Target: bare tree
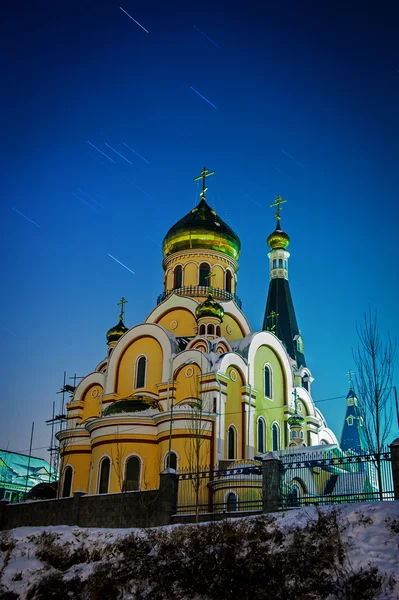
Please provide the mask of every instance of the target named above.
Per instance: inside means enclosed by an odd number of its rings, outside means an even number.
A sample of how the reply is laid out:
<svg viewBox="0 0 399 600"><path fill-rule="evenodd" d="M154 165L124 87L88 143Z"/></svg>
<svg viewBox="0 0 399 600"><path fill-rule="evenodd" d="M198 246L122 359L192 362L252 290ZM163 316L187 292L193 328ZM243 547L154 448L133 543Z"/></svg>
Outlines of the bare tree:
<svg viewBox="0 0 399 600"><path fill-rule="evenodd" d="M382 473L380 455L386 443L390 430L392 418L392 407L389 402L392 382L396 349L396 343L393 343L388 332L387 339L383 342L379 333L376 313L372 316L370 307L369 312L364 314L364 324L355 326L358 336L358 348L353 353L357 371L355 379L360 414L363 419L363 431L370 452L374 454L378 481L380 499L383 500Z"/></svg>
<svg viewBox="0 0 399 600"><path fill-rule="evenodd" d="M111 451L112 457L112 465L116 474L120 490L123 494L126 491L125 486L125 472L124 465L125 453L125 449L124 444L121 444L119 440L119 427L117 427L117 434L114 441L113 448ZM115 450L115 457L114 454L114 448Z"/></svg>

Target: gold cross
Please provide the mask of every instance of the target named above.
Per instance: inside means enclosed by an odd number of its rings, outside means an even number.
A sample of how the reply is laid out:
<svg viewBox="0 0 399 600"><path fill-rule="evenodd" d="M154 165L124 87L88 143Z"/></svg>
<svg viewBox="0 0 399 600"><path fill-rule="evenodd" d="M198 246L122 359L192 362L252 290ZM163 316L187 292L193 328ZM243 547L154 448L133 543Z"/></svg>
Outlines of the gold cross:
<svg viewBox="0 0 399 600"><path fill-rule="evenodd" d="M198 181L202 179L202 190L200 194L200 198L205 200L205 192L209 189L205 187L205 178L214 174L215 174L215 171L210 172L204 167L200 174L200 176L193 179L193 181Z"/></svg>
<svg viewBox="0 0 399 600"><path fill-rule="evenodd" d="M353 379L352 376L353 374L354 376L354 372L351 370L349 370L346 374L348 377L349 375L349 383L351 384Z"/></svg>
<svg viewBox="0 0 399 600"><path fill-rule="evenodd" d="M124 304L128 302L123 296L121 300L118 304L118 306L121 305L121 308L119 318L121 320L123 319L124 311Z"/></svg>
<svg viewBox="0 0 399 600"><path fill-rule="evenodd" d="M271 319L272 321L272 326L268 330L274 333L274 331L276 326L274 322L275 319L275 317L277 322L277 317L280 315L273 310L267 317L267 319Z"/></svg>
<svg viewBox="0 0 399 600"><path fill-rule="evenodd" d="M282 209L281 204L285 203L288 201L284 199L282 199L282 197L278 195L279 196L276 196L274 203L269 206L272 207L276 206L277 208L275 215L274 215L279 222L280 218L281 220L280 213Z"/></svg>
<svg viewBox="0 0 399 600"><path fill-rule="evenodd" d="M297 392L295 387L292 393L293 393L294 398L294 402L295 412L297 415L298 411L297 396Z"/></svg>
<svg viewBox="0 0 399 600"><path fill-rule="evenodd" d="M209 284L212 283L212 278L216 276L216 274L211 271L205 278L207 281L208 279L208 292L211 293L212 293L212 286Z"/></svg>

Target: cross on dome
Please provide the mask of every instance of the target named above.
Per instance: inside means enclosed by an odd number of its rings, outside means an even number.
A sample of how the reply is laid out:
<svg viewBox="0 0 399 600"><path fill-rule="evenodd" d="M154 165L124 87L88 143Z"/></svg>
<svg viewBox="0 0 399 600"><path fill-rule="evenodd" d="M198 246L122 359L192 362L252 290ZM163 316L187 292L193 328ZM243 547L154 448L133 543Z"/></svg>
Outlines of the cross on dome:
<svg viewBox="0 0 399 600"><path fill-rule="evenodd" d="M205 166L201 172L200 171L200 176L193 179L194 182L202 179L202 190L200 194L201 199L205 199L205 193L208 189L209 188L205 187L205 181L206 177L210 176L216 173L215 172L215 171L210 172Z"/></svg>
<svg viewBox="0 0 399 600"><path fill-rule="evenodd" d="M278 207L274 216L276 217L277 221L280 221L281 217L280 218L280 213L282 209L281 204L285 203L288 201L282 198L279 194L275 199L273 204L270 204L270 207Z"/></svg>

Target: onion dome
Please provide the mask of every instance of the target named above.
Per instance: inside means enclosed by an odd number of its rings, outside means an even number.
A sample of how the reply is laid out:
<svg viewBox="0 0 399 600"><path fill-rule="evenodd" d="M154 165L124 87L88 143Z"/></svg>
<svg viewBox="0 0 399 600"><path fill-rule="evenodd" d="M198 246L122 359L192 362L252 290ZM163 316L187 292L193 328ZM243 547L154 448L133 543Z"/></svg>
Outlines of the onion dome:
<svg viewBox="0 0 399 600"><path fill-rule="evenodd" d="M287 421L291 428L294 427L302 427L303 424L305 420L303 417L297 414L293 414L295 415L290 416Z"/></svg>
<svg viewBox="0 0 399 600"><path fill-rule="evenodd" d="M136 395L138 396L130 396L126 398L119 400L115 402L109 406L104 410L103 416L117 415L118 414L140 412L152 408L158 409L158 401L150 396Z"/></svg>
<svg viewBox="0 0 399 600"><path fill-rule="evenodd" d="M203 317L215 317L221 320L222 322L224 314L224 309L220 304L213 300L211 293L209 293L207 298L205 301L198 305L195 312L197 320Z"/></svg>
<svg viewBox="0 0 399 600"><path fill-rule="evenodd" d="M165 258L176 252L197 248L214 250L224 253L237 260L239 256L241 245L239 237L234 232L216 213L207 203L202 197L199 204L184 217L170 228L163 241L163 256Z"/></svg>
<svg viewBox="0 0 399 600"><path fill-rule="evenodd" d="M118 324L113 327L109 329L106 335L107 340L108 344L109 342L118 341L124 334L128 329L124 324L122 318L120 318Z"/></svg>
<svg viewBox="0 0 399 600"><path fill-rule="evenodd" d="M267 241L268 246L273 250L279 249L286 250L290 243L290 238L288 234L281 230L280 225L280 220L278 220L275 231L268 236Z"/></svg>

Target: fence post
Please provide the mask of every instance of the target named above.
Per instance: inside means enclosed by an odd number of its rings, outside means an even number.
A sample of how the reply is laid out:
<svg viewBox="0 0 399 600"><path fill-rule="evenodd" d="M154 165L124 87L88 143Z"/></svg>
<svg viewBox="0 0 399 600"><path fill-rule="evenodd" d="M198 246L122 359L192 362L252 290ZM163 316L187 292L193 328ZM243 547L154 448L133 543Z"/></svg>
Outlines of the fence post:
<svg viewBox="0 0 399 600"><path fill-rule="evenodd" d="M269 452L264 457L262 461L262 511L265 513L277 511L281 506L280 483L280 467L281 461L278 455L273 452Z"/></svg>
<svg viewBox="0 0 399 600"><path fill-rule="evenodd" d="M159 501L157 515L157 525L169 525L172 521L172 515L177 511L178 487L178 481L179 477L175 470L170 468L166 468L160 474Z"/></svg>
<svg viewBox="0 0 399 600"><path fill-rule="evenodd" d="M1 498L0 503L0 529L1 531L4 527L5 529L6 521L6 507L9 503L9 501Z"/></svg>
<svg viewBox="0 0 399 600"><path fill-rule="evenodd" d="M73 497L72 512L71 517L71 521L70 525L74 525L79 526L79 518L80 498L86 494L84 491L79 490L74 492Z"/></svg>
<svg viewBox="0 0 399 600"><path fill-rule="evenodd" d="M399 438L396 438L390 445L392 470L394 493L394 499L399 501Z"/></svg>

